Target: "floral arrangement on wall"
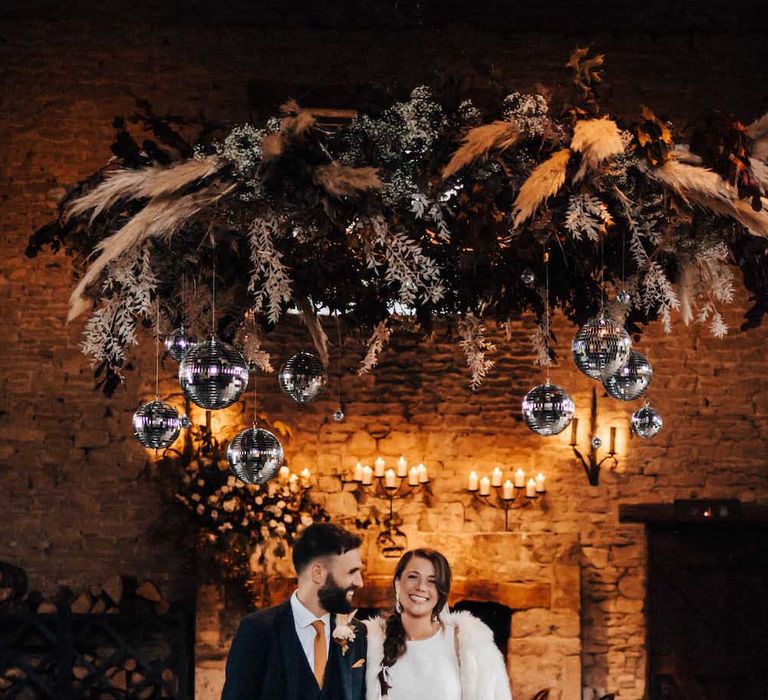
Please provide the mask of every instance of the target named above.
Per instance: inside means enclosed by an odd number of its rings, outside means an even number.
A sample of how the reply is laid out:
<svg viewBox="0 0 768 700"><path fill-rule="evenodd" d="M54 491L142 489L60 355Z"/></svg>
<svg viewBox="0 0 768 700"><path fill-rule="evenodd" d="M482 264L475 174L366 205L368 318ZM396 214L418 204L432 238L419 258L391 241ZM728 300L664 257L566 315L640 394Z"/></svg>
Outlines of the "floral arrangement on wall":
<svg viewBox="0 0 768 700"><path fill-rule="evenodd" d="M715 337L729 332L722 313L740 283L752 300L742 328L758 326L767 307L768 165L768 114L746 125L735 118L713 113L683 132L645 107L625 120L602 113L598 99L604 58L578 48L567 63L569 82L537 94L501 93L492 109L434 94L428 87L417 87L407 99L332 127L291 99L267 122L225 126L157 116L145 102L132 120L154 136L139 143L124 119L117 119L112 161L70 191L61 203L59 217L32 235L27 253L33 255L47 245L73 256L78 279L70 300L70 320L88 312L83 346L107 392L114 389L157 299L168 328L185 321L237 344L253 363L270 365L259 340L291 311L301 315L326 366L328 341L319 314L335 314L362 337L359 372L370 372L393 332L406 325L431 333L436 318L458 317L458 340L467 360L469 384L476 389L493 368L494 345L485 337L487 320L503 324L528 312L539 321L530 341L538 365L556 361L545 308L557 309L578 326L603 308L636 334L656 319L671 333L674 313L688 323L703 323ZM548 261L548 299L545 284L545 257Z"/></svg>

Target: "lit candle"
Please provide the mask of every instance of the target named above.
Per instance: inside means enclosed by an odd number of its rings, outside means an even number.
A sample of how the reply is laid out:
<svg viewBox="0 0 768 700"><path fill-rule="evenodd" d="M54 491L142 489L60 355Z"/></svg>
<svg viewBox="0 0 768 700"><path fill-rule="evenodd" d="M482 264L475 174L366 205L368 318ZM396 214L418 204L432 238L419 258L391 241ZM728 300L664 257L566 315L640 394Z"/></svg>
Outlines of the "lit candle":
<svg viewBox="0 0 768 700"><path fill-rule="evenodd" d="M385 488L396 488L396 483L395 479L396 479L395 471L391 469L387 469L384 476L385 484Z"/></svg>
<svg viewBox="0 0 768 700"><path fill-rule="evenodd" d="M412 467L408 473L408 483L410 486L414 486L418 485L419 481L419 473L417 467Z"/></svg>
<svg viewBox="0 0 768 700"><path fill-rule="evenodd" d="M426 483L429 481L429 477L427 467L423 464L418 464L418 479L419 483Z"/></svg>
<svg viewBox="0 0 768 700"><path fill-rule="evenodd" d="M309 482L311 476L311 472L307 467L300 472L300 476L304 482Z"/></svg>
<svg viewBox="0 0 768 700"><path fill-rule="evenodd" d="M372 484L373 476L373 471L369 465L364 465L362 471L362 485L368 485Z"/></svg>
<svg viewBox="0 0 768 700"><path fill-rule="evenodd" d="M577 446L578 428L578 419L573 417L571 425L572 427L571 433L571 437L570 446Z"/></svg>
<svg viewBox="0 0 768 700"><path fill-rule="evenodd" d="M278 476L279 482L286 483L289 479L290 471L287 466L283 466L279 469Z"/></svg>
<svg viewBox="0 0 768 700"><path fill-rule="evenodd" d="M545 478L542 473L538 473L536 477L536 489L535 489L537 493L543 493L546 491L545 484Z"/></svg>
<svg viewBox="0 0 768 700"><path fill-rule="evenodd" d="M358 461L354 468L353 479L356 482L362 482L363 476L363 465Z"/></svg>
<svg viewBox="0 0 768 700"><path fill-rule="evenodd" d="M518 468L514 474L514 487L519 488L525 488L525 472L522 468Z"/></svg>
<svg viewBox="0 0 768 700"><path fill-rule="evenodd" d="M514 488L513 484L510 480L506 480L503 485L502 498L506 500L510 500L514 498Z"/></svg>
<svg viewBox="0 0 768 700"><path fill-rule="evenodd" d="M381 457L377 457L374 464L374 475L378 478L383 477L385 472L385 460Z"/></svg>
<svg viewBox="0 0 768 700"><path fill-rule="evenodd" d="M401 456L397 463L397 476L401 478L407 476L408 472L408 468L407 461L404 456Z"/></svg>
<svg viewBox="0 0 768 700"><path fill-rule="evenodd" d="M492 470L491 479L491 486L498 487L502 485L502 470L497 466Z"/></svg>
<svg viewBox="0 0 768 700"><path fill-rule="evenodd" d="M532 478L528 480L526 487L526 497L532 498L535 497L536 489L536 481Z"/></svg>
<svg viewBox="0 0 768 700"><path fill-rule="evenodd" d="M479 494L482 496L486 496L490 494L490 481L487 476L483 476L480 480Z"/></svg>
<svg viewBox="0 0 768 700"><path fill-rule="evenodd" d="M468 489L471 493L478 490L478 483L479 481L477 472L473 471L469 473L468 482Z"/></svg>

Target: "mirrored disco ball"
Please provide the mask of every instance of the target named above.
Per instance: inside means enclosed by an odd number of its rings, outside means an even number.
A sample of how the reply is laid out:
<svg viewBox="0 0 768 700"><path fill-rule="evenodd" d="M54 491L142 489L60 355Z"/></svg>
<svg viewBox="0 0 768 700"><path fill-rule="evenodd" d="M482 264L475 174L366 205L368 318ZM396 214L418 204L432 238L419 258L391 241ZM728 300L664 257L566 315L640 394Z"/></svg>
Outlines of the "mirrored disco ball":
<svg viewBox="0 0 768 700"><path fill-rule="evenodd" d="M573 417L574 409L573 401L566 391L558 386L551 384L548 379L545 384L533 388L525 396L522 403L522 412L525 422L532 431L544 436L551 436L562 432L570 423Z"/></svg>
<svg viewBox="0 0 768 700"><path fill-rule="evenodd" d="M648 403L645 406L634 413L631 418L632 429L638 437L645 438L650 438L655 436L661 429L663 425L663 419Z"/></svg>
<svg viewBox="0 0 768 700"><path fill-rule="evenodd" d="M572 342L572 355L575 363L579 370L594 379L612 375L619 371L628 362L631 350L631 340L629 334L622 326L610 319L600 315L587 322L577 333Z"/></svg>
<svg viewBox="0 0 768 700"><path fill-rule="evenodd" d="M232 472L242 481L249 484L261 484L265 483L275 476L283 463L284 452L281 444L275 435L264 429L254 427L242 431L233 438L227 449L227 458Z"/></svg>
<svg viewBox="0 0 768 700"><path fill-rule="evenodd" d="M186 352L179 366L179 380L183 391L190 401L205 409L216 410L228 407L238 400L247 387L249 374L247 362L235 348L213 337L195 345Z"/></svg>
<svg viewBox="0 0 768 700"><path fill-rule="evenodd" d="M180 327L172 331L170 335L164 340L165 349L172 358L178 362L180 362L189 348L196 344L197 338L188 331L183 324Z"/></svg>
<svg viewBox="0 0 768 700"><path fill-rule="evenodd" d="M616 373L603 379L603 384L608 394L617 400L629 401L637 399L645 392L651 381L653 374L653 369L645 356L632 349L628 363Z"/></svg>
<svg viewBox="0 0 768 700"><path fill-rule="evenodd" d="M177 438L182 427L188 425L187 419L180 417L178 411L172 406L159 400L155 400L144 404L134 413L132 420L134 435L144 447L157 449L169 447Z"/></svg>
<svg viewBox="0 0 768 700"><path fill-rule="evenodd" d="M298 352L290 357L281 368L278 376L280 388L292 399L300 403L305 403L313 400L319 395L326 383L326 374L323 365L315 355L305 352Z"/></svg>

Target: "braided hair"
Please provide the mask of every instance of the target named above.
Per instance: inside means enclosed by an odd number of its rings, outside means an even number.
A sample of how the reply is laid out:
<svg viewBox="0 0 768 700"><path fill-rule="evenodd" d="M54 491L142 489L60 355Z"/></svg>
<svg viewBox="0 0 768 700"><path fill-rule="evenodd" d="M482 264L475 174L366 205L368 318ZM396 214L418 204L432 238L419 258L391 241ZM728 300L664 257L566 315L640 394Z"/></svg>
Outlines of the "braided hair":
<svg viewBox="0 0 768 700"><path fill-rule="evenodd" d="M438 600L431 614L432 621L439 621L439 614L447 602L451 581L451 571L450 566L445 556L436 550L421 548L408 551L401 558L396 566L393 578L393 583L399 580L410 561L415 557L425 559L432 563L435 571L435 584L438 596ZM389 683L389 670L406 651L406 635L402 620L402 610L397 606L385 616L385 633L383 647L384 653L381 668L378 675L382 698L386 696L391 687Z"/></svg>

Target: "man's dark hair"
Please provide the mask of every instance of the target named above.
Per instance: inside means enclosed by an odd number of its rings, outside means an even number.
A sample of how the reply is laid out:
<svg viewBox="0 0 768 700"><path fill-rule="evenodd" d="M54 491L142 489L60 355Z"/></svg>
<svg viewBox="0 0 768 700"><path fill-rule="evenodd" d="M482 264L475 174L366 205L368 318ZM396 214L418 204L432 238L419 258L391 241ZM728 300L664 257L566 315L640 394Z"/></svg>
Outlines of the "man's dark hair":
<svg viewBox="0 0 768 700"><path fill-rule="evenodd" d="M298 575L315 559L333 555L341 555L351 550L359 548L361 544L361 537L337 525L330 523L315 523L308 527L294 544L292 557L295 570Z"/></svg>

